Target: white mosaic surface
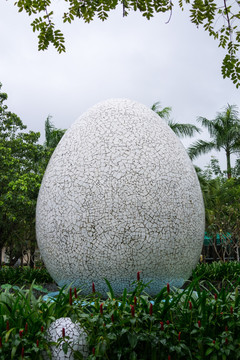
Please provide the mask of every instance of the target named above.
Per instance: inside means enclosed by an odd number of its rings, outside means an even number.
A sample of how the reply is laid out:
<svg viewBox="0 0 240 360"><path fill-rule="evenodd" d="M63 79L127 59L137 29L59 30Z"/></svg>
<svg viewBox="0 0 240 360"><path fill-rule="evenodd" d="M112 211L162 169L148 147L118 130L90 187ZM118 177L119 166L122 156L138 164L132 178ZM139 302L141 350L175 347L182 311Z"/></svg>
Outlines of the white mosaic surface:
<svg viewBox="0 0 240 360"><path fill-rule="evenodd" d="M60 286L71 284L82 287L84 293L90 293L93 281L97 291L103 292L107 291L104 278L108 278L116 293L120 293L136 279L137 271L142 271L141 277L146 281L153 280L148 293L155 294L168 282L173 286L181 286L184 280L188 278L199 260L204 236L204 209L201 191L194 168L182 144L165 122L151 110L139 103L126 99L112 99L98 104L82 115L68 130L57 147L48 165L41 187L37 204L37 240L42 257L50 274Z"/></svg>
<svg viewBox="0 0 240 360"><path fill-rule="evenodd" d="M86 339L87 336L83 329L81 329L79 325L73 323L70 318L59 318L51 324L47 332L47 337L48 341L53 342L57 342L59 338L62 338L62 329L65 328L65 336L71 338L67 341L71 344L71 349L70 346L66 355L62 349L62 345L58 346L52 346L51 348L52 360L74 360L74 351L78 351L82 353L83 359L87 358L89 354L88 347ZM46 352L44 351L43 356L45 360L50 360Z"/></svg>

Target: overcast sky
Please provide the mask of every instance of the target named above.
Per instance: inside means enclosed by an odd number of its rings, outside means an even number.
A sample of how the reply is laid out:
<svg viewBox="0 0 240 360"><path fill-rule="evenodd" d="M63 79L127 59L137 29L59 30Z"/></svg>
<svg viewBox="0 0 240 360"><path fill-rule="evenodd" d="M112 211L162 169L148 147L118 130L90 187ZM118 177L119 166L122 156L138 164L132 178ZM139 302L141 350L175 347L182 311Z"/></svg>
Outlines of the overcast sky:
<svg viewBox="0 0 240 360"><path fill-rule="evenodd" d="M39 131L44 135L44 121L48 115L52 115L52 120L57 128L67 128L85 111L96 103L109 98L123 97L139 101L150 107L155 101L160 101L162 105L172 107L172 118L178 122L196 124L197 115L212 119L227 103L236 105L240 108L240 90L237 90L230 80L222 80L221 63L225 52L218 48L217 42L201 29L197 29L189 20L187 14L180 11L176 5L170 23L166 24L169 15L157 14L150 22L135 12L123 19L121 9L113 12L105 23L95 19L90 25L78 20L71 24L60 25L65 35L67 53L59 55L51 45L48 51L38 52L37 45L37 34L32 32L30 24L33 20L23 13L19 13L11 0L1 0L0 5L0 81L3 85L2 91L8 94L8 108L20 117L29 130ZM208 163L211 155L218 154L213 153L200 157L195 163L202 167ZM62 8L62 1L57 1L57 9L60 15ZM222 153L220 159L222 167L226 168L225 159ZM193 139L183 141L186 147ZM201 136L206 138L206 132Z"/></svg>

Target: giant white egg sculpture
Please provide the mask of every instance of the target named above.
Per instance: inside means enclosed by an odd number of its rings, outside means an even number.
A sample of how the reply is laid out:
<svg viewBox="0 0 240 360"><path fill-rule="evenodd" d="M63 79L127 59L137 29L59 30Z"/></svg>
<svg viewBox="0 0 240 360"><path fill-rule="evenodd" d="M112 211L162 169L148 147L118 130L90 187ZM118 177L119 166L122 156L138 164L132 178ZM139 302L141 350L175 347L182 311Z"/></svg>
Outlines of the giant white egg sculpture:
<svg viewBox="0 0 240 360"><path fill-rule="evenodd" d="M105 293L107 288L104 278L109 280L116 294L121 293L125 288L130 289L138 271L142 272L142 279L146 282L151 281L148 292L154 296L167 283L179 287L191 274L199 259L204 238L204 208L201 190L194 168L182 144L166 123L159 116L142 104L126 99L111 99L96 105L82 115L65 134L52 155L43 179L38 198L36 223L38 244L42 257L49 272L55 281L61 286L71 284L81 287L84 293L90 293L93 281L97 291Z"/></svg>

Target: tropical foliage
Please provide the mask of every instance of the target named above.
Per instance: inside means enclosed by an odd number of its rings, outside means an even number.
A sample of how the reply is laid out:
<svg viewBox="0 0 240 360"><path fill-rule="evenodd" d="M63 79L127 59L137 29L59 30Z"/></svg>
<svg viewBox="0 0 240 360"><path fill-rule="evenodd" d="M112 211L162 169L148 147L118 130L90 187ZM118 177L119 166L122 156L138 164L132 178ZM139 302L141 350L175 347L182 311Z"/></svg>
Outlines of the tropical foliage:
<svg viewBox="0 0 240 360"><path fill-rule="evenodd" d="M198 121L205 127L208 129L212 141L208 141L200 140L194 143L188 150L189 155L191 159L193 159L200 155L208 152L214 149L218 151L222 149L225 151L227 163L227 170L228 178L231 178L231 162L230 160L231 154L240 152L240 122L239 113L236 105L230 105L228 104L222 112L218 112L216 116L213 120L209 120L203 117L198 117Z"/></svg>
<svg viewBox="0 0 240 360"><path fill-rule="evenodd" d="M37 145L40 133L28 132L23 132L26 128L18 116L10 112L4 102L7 98L6 93L0 93L0 204L1 208L0 217L0 250L8 242L11 253L10 258L17 259L25 247L31 250L33 242L35 248L35 232L34 215L37 196L42 174L41 169L38 165L38 160L42 155L41 147ZM14 242L14 246L10 245Z"/></svg>
<svg viewBox="0 0 240 360"><path fill-rule="evenodd" d="M238 261L230 261L228 262L221 262L203 263L199 263L196 267L193 272L193 278L197 278L201 279L201 282L206 284L208 281L211 282L219 282L222 288L222 283L225 282L225 286L229 281L231 282L238 281L240 270L240 262Z"/></svg>
<svg viewBox="0 0 240 360"><path fill-rule="evenodd" d="M46 269L46 268L42 266L40 267L36 267L32 268L27 266L19 267L4 266L1 268L0 275L0 285L5 284L9 284L14 285L16 284L22 286L33 283L34 281L34 284L41 284L52 283L54 282L50 275Z"/></svg>
<svg viewBox="0 0 240 360"><path fill-rule="evenodd" d="M10 264L14 264L18 258L20 258L26 250L30 250L30 258L33 264L36 244L35 233L35 212L36 202L43 174L53 150L50 146L55 146L64 132L54 128L48 137L49 146L43 146L38 143L40 134L32 131L26 132L26 127L17 115L9 111L5 103L8 94L0 92L0 209L0 254L3 247L6 246L10 260ZM51 141L51 134L55 142ZM0 266L1 264L1 255L0 257ZM0 83L0 91L2 86Z"/></svg>
<svg viewBox="0 0 240 360"><path fill-rule="evenodd" d="M221 171L217 159L213 158L212 159L208 167L204 171L199 169L197 171L204 198L206 218L206 231L210 238L210 246L214 251L215 257L225 262L229 258L240 260L239 248L240 244L240 177L238 171L238 165L231 170L236 176L236 177L228 179L223 171Z"/></svg>
<svg viewBox="0 0 240 360"><path fill-rule="evenodd" d="M171 107L166 107L162 108L160 102L158 101L153 104L151 108L159 117L165 120L169 126L174 132L178 137L183 137L187 136L191 137L195 135L196 133L200 133L201 130L196 126L192 124L177 123L170 119L170 117L172 109Z"/></svg>
<svg viewBox="0 0 240 360"><path fill-rule="evenodd" d="M239 277L233 285L228 279L228 290L224 286L219 290L209 282L203 283L201 278L194 276L192 281L183 290L171 289L168 283L153 299L147 293L148 285L143 282L138 274L134 289L130 294L125 291L119 298L115 297L110 283L106 280L109 290L106 298L102 298L97 292L93 283L93 293L85 297L81 296L80 289L62 289L54 300L50 299L44 301L41 297L37 299L33 296L34 283L29 290L25 290L7 285L0 291L0 359L42 359L44 350L50 354L50 345L46 337L46 330L53 321L61 317L69 317L86 331L89 348L89 354L88 359L148 359L207 359L211 360L224 359L240 359L239 343L240 339L240 299L237 288L239 284ZM67 329L63 328L62 334L57 343L66 353L71 346ZM75 359L82 359L81 353L75 350Z"/></svg>
<svg viewBox="0 0 240 360"><path fill-rule="evenodd" d="M55 149L57 145L66 131L66 130L61 129L57 129L51 121L51 116L48 116L45 122L45 140L46 138L44 145L47 149L51 150L51 152Z"/></svg>

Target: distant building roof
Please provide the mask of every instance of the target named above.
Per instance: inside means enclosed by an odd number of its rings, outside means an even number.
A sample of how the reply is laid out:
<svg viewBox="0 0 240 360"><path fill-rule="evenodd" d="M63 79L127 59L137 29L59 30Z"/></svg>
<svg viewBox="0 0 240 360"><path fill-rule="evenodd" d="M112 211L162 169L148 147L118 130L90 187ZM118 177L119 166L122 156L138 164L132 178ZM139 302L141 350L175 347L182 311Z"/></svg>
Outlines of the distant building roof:
<svg viewBox="0 0 240 360"><path fill-rule="evenodd" d="M216 236L216 244L219 245L225 240L227 241L228 240L231 238L231 234L229 233L223 234L225 233L219 234L219 232ZM213 237L205 232L204 241L204 246L206 246L211 245L213 241Z"/></svg>

